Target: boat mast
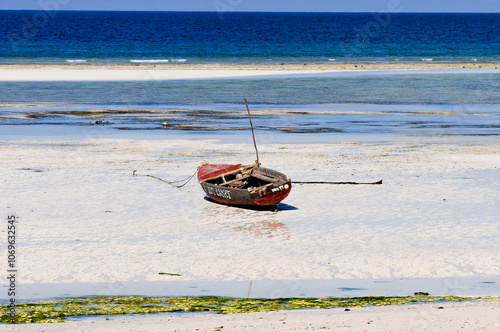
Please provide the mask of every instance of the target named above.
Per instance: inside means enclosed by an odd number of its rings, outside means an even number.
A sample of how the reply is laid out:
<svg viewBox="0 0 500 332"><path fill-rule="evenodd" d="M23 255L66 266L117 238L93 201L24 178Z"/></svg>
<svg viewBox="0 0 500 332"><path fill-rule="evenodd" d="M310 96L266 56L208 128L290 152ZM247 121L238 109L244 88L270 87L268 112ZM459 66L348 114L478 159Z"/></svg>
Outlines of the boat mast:
<svg viewBox="0 0 500 332"><path fill-rule="evenodd" d="M246 106L250 122L252 133L253 140L256 153L257 160L256 161L257 165L260 166L259 158L258 153L255 137L254 133L254 129L253 126L250 112L247 100L244 97L244 99Z"/></svg>

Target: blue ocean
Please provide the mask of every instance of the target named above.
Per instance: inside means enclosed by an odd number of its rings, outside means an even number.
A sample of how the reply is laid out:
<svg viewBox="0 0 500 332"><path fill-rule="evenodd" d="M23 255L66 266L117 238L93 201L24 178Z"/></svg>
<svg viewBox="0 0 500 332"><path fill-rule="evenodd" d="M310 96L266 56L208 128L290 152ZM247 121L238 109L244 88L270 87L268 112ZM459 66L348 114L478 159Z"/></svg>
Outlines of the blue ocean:
<svg viewBox="0 0 500 332"><path fill-rule="evenodd" d="M283 133L294 138L311 134L318 140L330 140L343 134L360 135L396 134L409 136L498 137L500 125L500 71L495 68L459 69L455 70L388 71L365 71L330 74L205 80L157 80L122 82L0 82L0 134L4 139L23 128L38 128L47 133L56 130L78 131L96 124L109 134L118 132L137 135L165 132L161 124L167 122L168 128L178 133L232 134L249 128L242 98L247 98L255 112L257 130ZM460 62L479 63L500 62L500 14L327 13L149 12L80 12L0 11L0 65L17 64L124 64L139 65L143 63L195 64L366 63L447 63Z"/></svg>
<svg viewBox="0 0 500 332"><path fill-rule="evenodd" d="M0 11L0 63L85 61L102 63L140 61L203 63L333 62L442 61L498 61L500 57L500 14L418 14L396 13L289 13L187 12L86 12Z"/></svg>

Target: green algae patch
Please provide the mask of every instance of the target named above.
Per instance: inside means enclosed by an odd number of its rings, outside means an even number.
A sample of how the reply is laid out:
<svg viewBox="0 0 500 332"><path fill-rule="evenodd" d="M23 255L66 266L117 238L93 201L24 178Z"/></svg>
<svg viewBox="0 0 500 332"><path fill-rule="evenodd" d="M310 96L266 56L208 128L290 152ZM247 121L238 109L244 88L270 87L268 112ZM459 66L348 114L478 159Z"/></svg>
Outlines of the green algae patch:
<svg viewBox="0 0 500 332"><path fill-rule="evenodd" d="M365 297L343 298L288 298L266 299L250 299L215 297L140 297L136 296L120 297L100 296L92 297L68 298L58 301L36 303L16 304L15 316L11 315L10 307L6 305L0 306L0 321L4 323L12 323L14 318L14 323L51 323L64 322L66 317L79 317L83 316L143 314L178 312L213 312L219 314L229 314L270 311L293 309L317 309L396 305L440 302L454 302L478 300L500 300L500 298L461 297L451 296L444 297L424 296L396 297Z"/></svg>

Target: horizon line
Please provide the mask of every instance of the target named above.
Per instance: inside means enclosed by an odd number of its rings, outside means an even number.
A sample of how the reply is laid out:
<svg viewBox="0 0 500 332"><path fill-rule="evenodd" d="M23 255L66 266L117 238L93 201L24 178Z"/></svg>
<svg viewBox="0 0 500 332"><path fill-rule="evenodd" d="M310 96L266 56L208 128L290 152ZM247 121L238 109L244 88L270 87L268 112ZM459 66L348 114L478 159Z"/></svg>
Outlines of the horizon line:
<svg viewBox="0 0 500 332"><path fill-rule="evenodd" d="M358 14L367 13L367 14L380 12L384 13L387 11L253 11L231 10L227 11L207 10L195 11L197 10L147 10L125 9L62 9L56 11L65 12L160 12L183 13L323 13L328 14L347 13L353 13ZM422 11L420 12L404 11L402 12L387 12L393 14L500 14L500 12L492 12L480 11L476 12L456 11L449 12L435 11ZM35 9L4 9L0 8L0 11L47 11L41 8Z"/></svg>

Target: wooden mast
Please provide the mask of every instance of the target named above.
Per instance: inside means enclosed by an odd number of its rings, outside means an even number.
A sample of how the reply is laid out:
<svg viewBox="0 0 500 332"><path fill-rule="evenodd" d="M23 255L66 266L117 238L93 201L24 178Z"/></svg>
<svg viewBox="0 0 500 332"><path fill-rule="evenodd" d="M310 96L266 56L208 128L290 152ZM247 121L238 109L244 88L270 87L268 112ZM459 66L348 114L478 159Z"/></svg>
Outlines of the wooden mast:
<svg viewBox="0 0 500 332"><path fill-rule="evenodd" d="M245 97L244 99L246 106L250 122L252 133L253 140L256 153L257 161L256 159L257 166L260 166L259 158L258 153L258 151L255 138L253 124L252 125L252 120L249 108L248 103Z"/></svg>

